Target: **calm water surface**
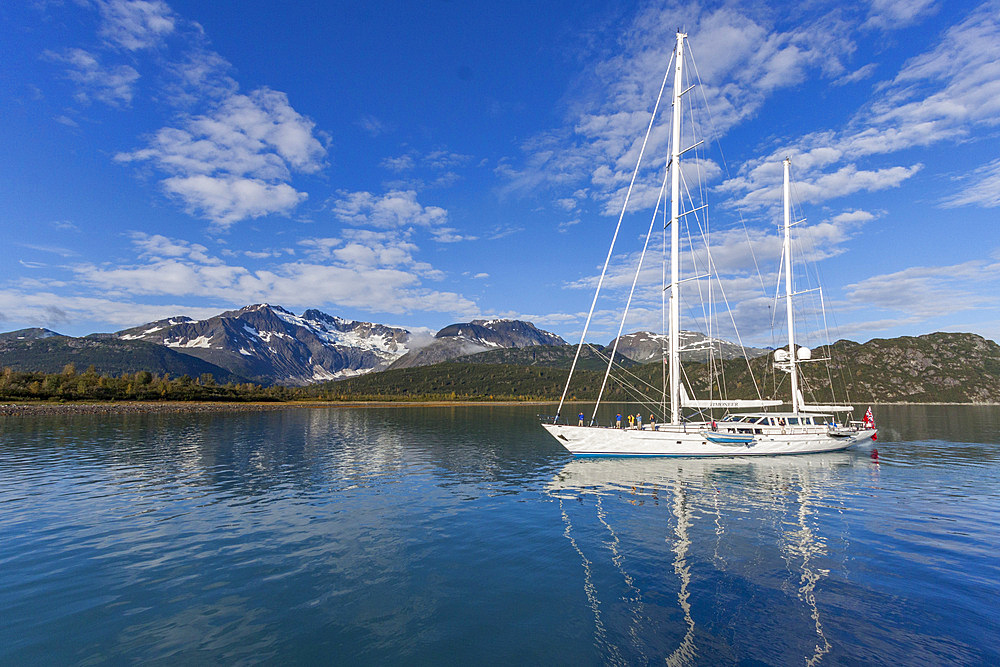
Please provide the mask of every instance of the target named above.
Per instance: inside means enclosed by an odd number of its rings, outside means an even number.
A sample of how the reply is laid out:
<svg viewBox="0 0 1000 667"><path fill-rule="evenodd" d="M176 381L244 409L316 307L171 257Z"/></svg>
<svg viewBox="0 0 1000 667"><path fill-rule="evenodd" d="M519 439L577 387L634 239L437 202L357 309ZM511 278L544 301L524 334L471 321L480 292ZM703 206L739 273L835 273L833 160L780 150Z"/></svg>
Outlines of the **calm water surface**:
<svg viewBox="0 0 1000 667"><path fill-rule="evenodd" d="M847 453L750 460L574 460L537 426L535 407L296 409L259 413L0 418L0 664L190 663L511 664L857 664L998 664L1000 656L1000 407L883 407L875 410L881 429L878 443Z"/></svg>

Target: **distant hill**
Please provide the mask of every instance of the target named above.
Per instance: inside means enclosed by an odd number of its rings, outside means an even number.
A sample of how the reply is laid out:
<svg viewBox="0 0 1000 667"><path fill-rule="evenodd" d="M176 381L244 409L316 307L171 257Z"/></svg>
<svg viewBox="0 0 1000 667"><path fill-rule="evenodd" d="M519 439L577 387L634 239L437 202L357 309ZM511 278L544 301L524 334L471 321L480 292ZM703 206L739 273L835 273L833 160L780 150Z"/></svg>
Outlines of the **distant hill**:
<svg viewBox="0 0 1000 667"><path fill-rule="evenodd" d="M430 344L408 353L393 363L389 368L396 369L429 365L455 358L492 350L541 346L557 346L566 344L562 338L549 332L536 328L532 323L516 320L497 319L499 320L473 320L472 322L452 324L438 331Z"/></svg>
<svg viewBox="0 0 1000 667"><path fill-rule="evenodd" d="M459 357L451 360L457 363L482 364L504 364L520 366L539 366L570 369L576 352L577 345L542 345L530 347L492 350ZM582 350L577 365L577 369L592 370L603 370L607 365L607 359L612 350L599 346L585 346ZM618 353L617 364L627 367L636 365L636 362Z"/></svg>
<svg viewBox="0 0 1000 667"><path fill-rule="evenodd" d="M709 337L701 333L681 330L679 334L682 361L692 361L707 362L714 350L715 358L726 360L746 357L753 358L767 354L771 351L763 348L745 347L725 340ZM662 359L667 355L669 347L669 335L642 331L623 335L618 340L618 352L624 356L641 363ZM607 346L609 350L614 345L613 341Z"/></svg>
<svg viewBox="0 0 1000 667"><path fill-rule="evenodd" d="M408 400L548 400L560 397L569 369L531 366L458 363L450 361L432 365L389 370L374 374L328 383L312 388L321 397L335 400L342 399L358 400L390 398ZM575 374L571 398L596 395L603 378L603 372L583 369ZM610 398L620 400L624 395L614 387L607 392Z"/></svg>
<svg viewBox="0 0 1000 667"><path fill-rule="evenodd" d="M890 339L874 339L864 344L843 340L833 345L833 369L842 373L850 373L856 394L887 401L1000 403L1000 344L974 334L940 332L916 337L902 337Z"/></svg>
<svg viewBox="0 0 1000 667"><path fill-rule="evenodd" d="M62 335L53 331L42 328L28 328L9 332L0 333L0 342L13 341L30 341L43 339Z"/></svg>
<svg viewBox="0 0 1000 667"><path fill-rule="evenodd" d="M808 403L848 402L951 402L1000 403L1000 345L975 334L937 333L923 336L873 340L863 344L842 340L825 349L813 350L816 357L830 353L829 371L824 363L800 364L803 392ZM417 398L421 396L449 396L453 391L458 397L473 398L508 396L559 399L567 373L565 361L572 346L523 351L496 351L465 358L466 363L445 363L419 368L399 369L325 385L322 389L344 399L352 396ZM771 354L746 361L732 360L725 365L724 373L712 376L724 384L724 394L730 398L756 398L759 389L764 398L788 399L788 375L774 368ZM585 401L596 396L601 372L586 369L574 377L571 394ZM708 397L710 369L703 363L684 362L684 371L697 397ZM663 365L657 362L629 367L628 372L653 386L659 386ZM521 366L529 353L534 352L544 365ZM609 389L608 398L626 396L617 382ZM486 361L504 359L513 363L490 364ZM717 383L714 396L720 395Z"/></svg>
<svg viewBox="0 0 1000 667"><path fill-rule="evenodd" d="M185 375L195 378L210 372L218 383L247 382L244 378L218 366L150 342L121 340L107 334L101 334L80 338L64 336L40 329L28 329L0 334L0 367L8 367L18 371L61 372L67 364L73 364L81 371L93 366L99 374L118 375L146 370L160 374L168 373L175 377Z"/></svg>

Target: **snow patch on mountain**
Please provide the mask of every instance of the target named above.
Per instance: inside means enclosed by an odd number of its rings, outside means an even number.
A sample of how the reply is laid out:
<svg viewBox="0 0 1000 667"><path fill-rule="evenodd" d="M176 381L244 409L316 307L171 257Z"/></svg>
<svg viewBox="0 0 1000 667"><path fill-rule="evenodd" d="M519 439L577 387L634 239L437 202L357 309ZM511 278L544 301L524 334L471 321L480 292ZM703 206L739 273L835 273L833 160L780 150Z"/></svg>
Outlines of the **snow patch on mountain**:
<svg viewBox="0 0 1000 667"><path fill-rule="evenodd" d="M409 351L410 332L402 328L348 320L310 309L299 316L281 307L268 304L255 304L235 311L229 311L205 320L177 317L118 332L117 337L128 340L140 339L162 344L179 351L199 357L261 383L299 385L362 374L386 367Z"/></svg>

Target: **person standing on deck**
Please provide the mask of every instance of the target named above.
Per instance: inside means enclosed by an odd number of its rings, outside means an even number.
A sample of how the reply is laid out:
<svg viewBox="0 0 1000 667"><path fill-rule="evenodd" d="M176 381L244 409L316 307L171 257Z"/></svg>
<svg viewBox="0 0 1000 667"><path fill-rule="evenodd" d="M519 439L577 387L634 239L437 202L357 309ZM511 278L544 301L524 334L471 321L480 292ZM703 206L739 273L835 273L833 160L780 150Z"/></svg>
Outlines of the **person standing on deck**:
<svg viewBox="0 0 1000 667"><path fill-rule="evenodd" d="M620 413L616 415L616 421L615 428L617 429L621 429L622 427L622 417Z"/></svg>
<svg viewBox="0 0 1000 667"><path fill-rule="evenodd" d="M637 429L642 431L642 422L641 413L637 413L636 416Z"/></svg>
<svg viewBox="0 0 1000 667"><path fill-rule="evenodd" d="M584 426L584 422L585 418L584 414L581 411L578 416L579 421L578 425L580 426Z"/></svg>

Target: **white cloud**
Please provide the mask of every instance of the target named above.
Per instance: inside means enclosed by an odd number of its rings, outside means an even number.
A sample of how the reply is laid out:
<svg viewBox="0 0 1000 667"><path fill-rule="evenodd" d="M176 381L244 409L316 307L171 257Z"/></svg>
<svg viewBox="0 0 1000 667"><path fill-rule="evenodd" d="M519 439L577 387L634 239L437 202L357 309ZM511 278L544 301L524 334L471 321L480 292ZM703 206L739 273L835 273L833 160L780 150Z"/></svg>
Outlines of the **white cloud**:
<svg viewBox="0 0 1000 667"><path fill-rule="evenodd" d="M287 213L308 196L287 184L292 172L314 173L322 168L326 150L313 133L314 123L290 107L286 94L264 88L246 95L236 94L225 98L208 114L189 118L179 127L167 127L160 130L151 138L147 148L116 155L116 160L123 162L150 161L170 176L163 181L164 190L181 200L189 212L206 218L222 228L241 220L276 213Z"/></svg>
<svg viewBox="0 0 1000 667"><path fill-rule="evenodd" d="M689 94L688 99L707 100L716 134L725 134L731 127L754 115L772 91L794 85L810 74L839 78L845 69L842 61L854 51L854 44L843 36L850 33L835 13L804 21L787 31L773 27L767 13L726 7L703 11L671 3L653 3L639 14L623 36L625 52L604 60L584 73L586 97L572 101L566 126L534 137L523 145L525 156L520 165L509 159L501 161L496 171L508 181L507 191L523 191L546 187L558 190L589 184L589 198L601 203L604 215L618 214L650 117L650 113L675 41L675 26L685 25L692 38L688 45L697 62L697 73L688 62L688 75L699 74L704 84ZM667 126L657 123L646 149L646 156L664 154L668 140ZM638 188L637 206L656 199L660 180ZM697 127L695 135L682 137L685 148L708 135L708 127ZM665 159L650 160L648 166L654 172L661 171ZM717 165L704 173L714 179L723 172ZM661 115L669 115L668 98L661 105Z"/></svg>
<svg viewBox="0 0 1000 667"><path fill-rule="evenodd" d="M177 176L168 178L163 181L164 190L182 201L188 213L209 219L218 227L225 228L238 221L273 214L287 214L308 196L304 193L298 192L286 183L271 184L260 179L195 175L186 177Z"/></svg>
<svg viewBox="0 0 1000 667"><path fill-rule="evenodd" d="M109 301L129 301L138 295L158 298L196 298L225 305L268 302L294 307L341 306L380 312L405 313L420 311L446 312L455 315L477 312L476 304L457 293L426 288L422 281L440 279L444 274L413 256L418 249L414 244L374 233L361 233L352 238L337 239L321 238L303 240L300 244L307 252L308 260L277 262L258 270L227 262L209 253L203 245L156 235L136 233L131 236L139 262L111 265L82 264L72 267L74 285L89 293L100 292ZM19 294L45 293L45 282L20 285Z"/></svg>
<svg viewBox="0 0 1000 667"><path fill-rule="evenodd" d="M77 100L84 103L96 100L115 107L125 107L131 104L134 94L134 86L140 75L133 67L126 65L107 67L102 66L97 56L82 49L76 48L68 50L61 55L47 50L44 55L51 61L65 63L71 67L67 72L67 77L78 85Z"/></svg>
<svg viewBox="0 0 1000 667"><path fill-rule="evenodd" d="M359 119L358 124L364 131L374 138L389 131L390 127L374 116L370 115L366 115Z"/></svg>
<svg viewBox="0 0 1000 667"><path fill-rule="evenodd" d="M987 208L995 208L1000 206L1000 159L997 159L975 170L961 180L968 183L960 192L950 195L941 201L941 206L947 208L976 205Z"/></svg>
<svg viewBox="0 0 1000 667"><path fill-rule="evenodd" d="M859 170L855 164L847 164L836 171L807 177L797 177L792 184L793 198L800 203L818 203L860 192L872 192L898 187L922 169L923 164L916 164L909 167L899 166L873 170ZM764 168L756 169L746 176L727 181L723 187L730 190L747 189L747 194L732 203L742 208L757 208L780 205L781 201L780 172L781 163L774 158ZM798 166L798 161L793 156L793 166Z"/></svg>
<svg viewBox="0 0 1000 667"><path fill-rule="evenodd" d="M149 234L141 232L134 232L130 234L133 244L141 259L186 258L201 264L220 264L221 260L210 256L207 249L204 245L169 238L158 234Z"/></svg>
<svg viewBox="0 0 1000 667"><path fill-rule="evenodd" d="M236 94L239 88L238 84L230 75L232 65L218 53L196 45L187 52L177 61L166 63L165 68L169 78L163 97L171 105L183 108L195 106L214 100L222 100Z"/></svg>
<svg viewBox="0 0 1000 667"><path fill-rule="evenodd" d="M559 223L557 230L561 233L569 232L570 228L580 223L580 219L575 219L573 220L567 221Z"/></svg>
<svg viewBox="0 0 1000 667"><path fill-rule="evenodd" d="M189 213L209 219L215 226L225 228L241 220L271 214L287 214L308 196L291 185L293 174L315 174L325 167L325 135L317 130L313 121L294 110L285 93L264 87L243 94L231 75L232 65L219 54L207 48L208 41L200 25L181 19L163 0L93 0L86 6L95 8L100 16L99 35L104 41L104 56L127 58L128 65L104 66L97 55L81 49L70 49L61 54L46 51L46 58L69 65L68 77L79 85L77 98L85 103L95 99L120 108L131 104L140 75L132 64L153 68L151 96L160 105L184 110L173 123L149 135L145 147L115 155L117 162L147 164L161 173L163 190ZM155 57L140 56L139 51L157 49Z"/></svg>
<svg viewBox="0 0 1000 667"><path fill-rule="evenodd" d="M874 276L848 286L847 291L848 300L856 306L870 309L877 308L901 312L917 321L943 317L974 308L996 307L998 300L994 293L988 294L974 291L976 287L1000 281L1000 264L976 260L950 266L928 267L915 266L893 273Z"/></svg>
<svg viewBox="0 0 1000 667"><path fill-rule="evenodd" d="M865 65L847 73L833 82L836 85L844 85L861 81L873 76L878 67L878 63L870 63Z"/></svg>
<svg viewBox="0 0 1000 667"><path fill-rule="evenodd" d="M413 156L409 154L405 154L394 158L388 157L383 159L382 164L383 167L392 171L399 172L407 171L413 169L415 165L415 161Z"/></svg>
<svg viewBox="0 0 1000 667"><path fill-rule="evenodd" d="M422 158L422 162L433 168L440 170L445 170L466 165L472 158L472 156L442 149L438 149L428 153Z"/></svg>
<svg viewBox="0 0 1000 667"><path fill-rule="evenodd" d="M734 204L755 210L780 203L781 159L792 156L794 194L801 203L818 203L858 192L872 192L900 186L923 168L921 163L866 169L858 166L859 162L874 155L883 155L946 141L969 140L975 129L1000 125L1000 60L995 59L995 45L1000 42L1000 3L990 1L947 30L943 38L925 53L907 61L893 79L881 85L872 103L857 113L842 130L815 132L790 145L780 147L764 158L746 163L738 174L719 186L719 191L735 196ZM962 192L942 200L945 207L973 204L987 205L998 186L989 164L965 179L971 184ZM917 3L926 10L930 5ZM840 164L834 172L828 169Z"/></svg>
<svg viewBox="0 0 1000 667"><path fill-rule="evenodd" d="M441 207L421 205L417 200L417 192L412 190L393 190L380 196L364 191L354 192L340 191L331 203L333 213L341 221L358 226L369 226L384 230L401 229L414 225L424 227L439 227L447 222L447 211Z"/></svg>
<svg viewBox="0 0 1000 667"><path fill-rule="evenodd" d="M902 28L911 25L936 12L938 8L936 0L871 0L869 16L864 26L879 28L886 30Z"/></svg>
<svg viewBox="0 0 1000 667"><path fill-rule="evenodd" d="M193 307L175 304L144 304L128 299L59 294L49 291L8 290L0 290L0 309L6 320L52 327L67 324L94 322L107 323L126 328L176 315L186 315L199 320L218 314L220 308Z"/></svg>
<svg viewBox="0 0 1000 667"><path fill-rule="evenodd" d="M110 43L130 51L134 51L156 46L168 35L174 31L178 19L169 6L160 0L98 0L97 5L102 18L99 34Z"/></svg>

